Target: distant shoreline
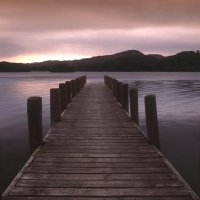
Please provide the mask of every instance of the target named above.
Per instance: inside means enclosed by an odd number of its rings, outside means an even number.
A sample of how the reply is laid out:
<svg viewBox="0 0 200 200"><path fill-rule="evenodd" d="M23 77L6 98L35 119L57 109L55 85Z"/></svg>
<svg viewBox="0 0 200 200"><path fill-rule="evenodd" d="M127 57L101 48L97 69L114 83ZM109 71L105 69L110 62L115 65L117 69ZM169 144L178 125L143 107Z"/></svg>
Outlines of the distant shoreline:
<svg viewBox="0 0 200 200"><path fill-rule="evenodd" d="M99 56L79 60L67 61L46 61L38 63L30 63L28 64L18 63L0 62L0 72L21 72L42 71L57 72L82 72L200 72L200 51L189 51L181 52L175 55L165 57L161 55L156 54L152 54L146 55L136 50L129 50L111 55Z"/></svg>

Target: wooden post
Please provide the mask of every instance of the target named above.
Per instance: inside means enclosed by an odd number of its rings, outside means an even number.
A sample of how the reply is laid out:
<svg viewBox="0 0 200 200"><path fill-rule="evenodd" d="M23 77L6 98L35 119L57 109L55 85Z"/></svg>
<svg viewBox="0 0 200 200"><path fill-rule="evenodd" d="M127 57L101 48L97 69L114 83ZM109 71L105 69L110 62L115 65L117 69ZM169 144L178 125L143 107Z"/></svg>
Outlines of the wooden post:
<svg viewBox="0 0 200 200"><path fill-rule="evenodd" d="M72 99L71 94L71 82L70 81L66 81L65 83L66 93L66 107L71 101L71 97Z"/></svg>
<svg viewBox="0 0 200 200"><path fill-rule="evenodd" d="M105 74L104 77L104 84L107 85L106 81L107 81L106 78L107 80L107 76Z"/></svg>
<svg viewBox="0 0 200 200"><path fill-rule="evenodd" d="M75 79L76 83L76 93L79 93L79 78L77 78Z"/></svg>
<svg viewBox="0 0 200 200"><path fill-rule="evenodd" d="M118 82L116 78L114 81L114 95L117 99L118 93Z"/></svg>
<svg viewBox="0 0 200 200"><path fill-rule="evenodd" d="M119 80L118 82L118 101L121 105L121 86L122 84Z"/></svg>
<svg viewBox="0 0 200 200"><path fill-rule="evenodd" d="M53 88L51 89L50 90L50 112L51 124L53 127L55 123L60 121L62 120L61 117L61 110L60 95L60 90L57 88Z"/></svg>
<svg viewBox="0 0 200 200"><path fill-rule="evenodd" d="M132 120L138 125L139 125L139 120L138 105L138 90L136 88L132 88L129 93L130 95L129 94L130 98L130 115Z"/></svg>
<svg viewBox="0 0 200 200"><path fill-rule="evenodd" d="M65 83L60 83L59 85L60 95L61 109L61 113L65 110L66 106L66 94Z"/></svg>
<svg viewBox="0 0 200 200"><path fill-rule="evenodd" d="M113 90L114 88L113 89L114 83L113 85L114 81L114 80L111 76L110 79L110 88L113 95Z"/></svg>
<svg viewBox="0 0 200 200"><path fill-rule="evenodd" d="M73 99L76 95L76 81L75 80L71 80L71 84L72 88L71 86L72 92L72 97Z"/></svg>
<svg viewBox="0 0 200 200"><path fill-rule="evenodd" d="M87 76L85 74L84 79L84 86L87 82Z"/></svg>
<svg viewBox="0 0 200 200"><path fill-rule="evenodd" d="M146 96L145 97L145 104L146 122L147 130L148 140L149 144L153 144L154 145L159 149L160 149L159 132L158 125L157 113L156 100L156 96L154 95L148 95Z"/></svg>
<svg viewBox="0 0 200 200"><path fill-rule="evenodd" d="M27 107L28 125L29 138L30 150L32 154L38 146L42 144L43 139L42 128L42 98L40 97L31 97L27 99Z"/></svg>
<svg viewBox="0 0 200 200"><path fill-rule="evenodd" d="M113 79L112 86L113 90L112 90L114 98L116 95L116 86L115 88L116 79Z"/></svg>
<svg viewBox="0 0 200 200"><path fill-rule="evenodd" d="M128 84L121 84L121 104L123 108L124 108L127 112L129 108L128 107Z"/></svg>

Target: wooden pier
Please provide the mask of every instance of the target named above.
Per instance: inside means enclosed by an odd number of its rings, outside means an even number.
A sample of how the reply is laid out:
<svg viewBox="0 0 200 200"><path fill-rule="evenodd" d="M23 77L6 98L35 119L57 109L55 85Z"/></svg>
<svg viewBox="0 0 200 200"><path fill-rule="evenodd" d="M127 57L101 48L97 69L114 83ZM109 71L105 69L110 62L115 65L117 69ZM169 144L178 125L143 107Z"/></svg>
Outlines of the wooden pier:
<svg viewBox="0 0 200 200"><path fill-rule="evenodd" d="M43 144L36 149L29 160L8 188L3 195L3 199L8 200L108 200L186 200L199 199L196 195L156 147L150 144L140 129L127 114L126 109L122 109L120 105L113 96L110 90L102 83L90 83L85 86L68 105L62 116L62 121L55 123L45 138ZM115 97L117 95L115 89L113 89Z"/></svg>

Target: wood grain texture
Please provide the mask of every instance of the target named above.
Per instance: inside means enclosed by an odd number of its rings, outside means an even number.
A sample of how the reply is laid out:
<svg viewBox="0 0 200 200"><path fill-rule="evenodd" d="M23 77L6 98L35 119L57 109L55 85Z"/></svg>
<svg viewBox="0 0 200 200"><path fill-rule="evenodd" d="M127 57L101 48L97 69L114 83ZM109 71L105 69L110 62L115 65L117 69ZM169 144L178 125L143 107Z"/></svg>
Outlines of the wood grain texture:
<svg viewBox="0 0 200 200"><path fill-rule="evenodd" d="M44 139L44 145L40 146L33 158L26 166L17 178L12 186L4 194L3 199L10 200L62 200L66 199L71 200L174 200L187 200L198 199L189 187L181 180L177 174L166 162L166 158L153 146L148 144L146 138L136 125L121 108L112 94L103 84L88 84L72 101L66 109L62 117L62 121L55 124L53 129L49 135Z"/></svg>

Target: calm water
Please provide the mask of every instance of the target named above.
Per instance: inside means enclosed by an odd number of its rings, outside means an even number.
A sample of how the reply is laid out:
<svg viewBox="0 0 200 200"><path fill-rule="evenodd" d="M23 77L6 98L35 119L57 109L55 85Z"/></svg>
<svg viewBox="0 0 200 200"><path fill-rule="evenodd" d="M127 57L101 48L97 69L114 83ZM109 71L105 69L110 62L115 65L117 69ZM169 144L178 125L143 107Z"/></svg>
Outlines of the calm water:
<svg viewBox="0 0 200 200"><path fill-rule="evenodd" d="M103 75L107 74L129 83L131 87L136 87L139 91L140 126L145 130L144 105L144 96L151 93L156 94L157 101L160 135L162 153L168 158L196 192L200 195L200 104L200 73L127 73L50 73L45 73L0 73L0 150L1 162L0 166L2 174L2 190L4 190L29 157L27 130L26 105L26 99L30 96L38 95L43 97L43 129L45 133L50 126L49 119L49 88L58 87L58 83L86 74L89 82L103 82Z"/></svg>

